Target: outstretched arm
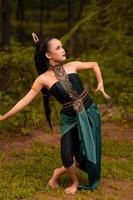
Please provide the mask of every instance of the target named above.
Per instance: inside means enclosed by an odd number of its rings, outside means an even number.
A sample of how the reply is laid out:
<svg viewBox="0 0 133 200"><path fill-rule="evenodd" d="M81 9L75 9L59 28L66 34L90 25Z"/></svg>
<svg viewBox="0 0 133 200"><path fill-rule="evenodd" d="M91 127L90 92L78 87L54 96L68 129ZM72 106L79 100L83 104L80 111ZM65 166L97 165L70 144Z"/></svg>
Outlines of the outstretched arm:
<svg viewBox="0 0 133 200"><path fill-rule="evenodd" d="M3 115L0 115L0 121L2 121L14 115L25 107L37 96L39 92L43 87L43 85L39 76L34 82L31 88L27 94L19 101L16 104L10 111Z"/></svg>
<svg viewBox="0 0 133 200"><path fill-rule="evenodd" d="M98 82L98 85L95 91L98 92L98 91L102 92L103 96L108 99L111 98L104 90L104 86L102 76L99 65L95 62L84 62L76 61L75 64L76 70L79 71L85 69L91 69L95 72L96 78Z"/></svg>

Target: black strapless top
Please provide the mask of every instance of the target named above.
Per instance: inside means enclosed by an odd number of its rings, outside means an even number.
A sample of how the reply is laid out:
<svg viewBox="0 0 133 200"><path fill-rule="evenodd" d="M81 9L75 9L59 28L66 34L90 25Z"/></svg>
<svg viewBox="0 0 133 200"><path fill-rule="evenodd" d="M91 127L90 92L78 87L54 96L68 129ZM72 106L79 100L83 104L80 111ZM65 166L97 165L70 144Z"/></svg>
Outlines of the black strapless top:
<svg viewBox="0 0 133 200"><path fill-rule="evenodd" d="M62 104L64 104L70 101L72 101L72 99L68 94L59 81L58 81L54 83L51 87L49 91L56 99L58 101ZM66 75L70 78L69 79L73 86L76 90L78 95L79 95L84 91L84 87L80 78L79 74L72 72L74 73L70 73ZM91 99L88 94L83 100L85 107L87 107L92 103L92 99ZM74 109L68 109L64 108L60 111L62 111L67 114L68 114L68 112L72 114L72 113L74 114L75 113Z"/></svg>
<svg viewBox="0 0 133 200"><path fill-rule="evenodd" d="M50 89L51 90L49 90L52 95L62 104L67 103L67 102L72 100L72 98L70 98L68 94L63 87L59 81L58 81L54 83ZM81 81L79 76L78 73L70 73L66 75L69 76L69 79L73 85L76 90L78 94L81 94L84 89L84 88Z"/></svg>

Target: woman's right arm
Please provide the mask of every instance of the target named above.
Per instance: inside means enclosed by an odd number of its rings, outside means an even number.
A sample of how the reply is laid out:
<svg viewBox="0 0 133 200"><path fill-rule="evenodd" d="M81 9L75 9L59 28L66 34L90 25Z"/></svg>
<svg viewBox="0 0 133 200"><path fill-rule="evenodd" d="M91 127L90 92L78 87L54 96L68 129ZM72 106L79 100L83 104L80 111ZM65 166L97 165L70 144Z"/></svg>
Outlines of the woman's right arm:
<svg viewBox="0 0 133 200"><path fill-rule="evenodd" d="M5 114L4 115L0 115L0 121L2 121L14 115L28 105L38 94L43 87L44 87L41 76L39 76L34 82L31 88L27 94L19 101L16 104L12 109Z"/></svg>

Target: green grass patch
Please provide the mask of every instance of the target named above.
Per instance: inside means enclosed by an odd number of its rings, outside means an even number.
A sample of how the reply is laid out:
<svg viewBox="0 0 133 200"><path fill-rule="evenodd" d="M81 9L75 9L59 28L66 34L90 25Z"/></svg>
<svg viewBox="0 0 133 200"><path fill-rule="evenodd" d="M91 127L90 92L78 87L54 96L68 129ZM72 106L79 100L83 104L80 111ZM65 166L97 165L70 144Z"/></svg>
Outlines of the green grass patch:
<svg viewBox="0 0 133 200"><path fill-rule="evenodd" d="M108 156L115 158L128 158L133 160L133 141L119 141L111 139L103 139L102 152L103 155Z"/></svg>
<svg viewBox="0 0 133 200"><path fill-rule="evenodd" d="M54 190L46 187L47 184L55 168L61 166L60 152L59 147L55 147L47 146L39 142L35 142L32 146L31 150L26 152L20 151L13 151L5 155L1 154L0 177L0 199L9 200L15 200L24 199L22 200L48 199L49 195L57 198L58 199L66 199L66 195L64 193L64 188L68 185L70 180L69 176L65 174L61 176L60 181L61 186L58 190ZM102 178L110 179L129 180L133 181L133 170L132 168L133 164L133 160L131 160L132 155L129 153L131 150L131 141L122 142L116 141L115 146L113 140L103 140L103 153L110 157L107 159L102 159ZM75 199L84 199L97 197L93 199L104 199L105 195L103 190L99 189L93 193L89 191L79 191ZM87 183L87 175L79 170L78 172L82 183ZM124 160L119 158L123 157L123 155L128 158ZM113 199L114 195L111 196L107 199ZM116 188L110 188L116 192ZM126 152L124 154L120 152ZM10 157L10 160L7 158Z"/></svg>
<svg viewBox="0 0 133 200"><path fill-rule="evenodd" d="M102 165L102 177L114 179L124 179L128 180L126 179L133 181L133 170L132 165L133 167L133 161L131 160L125 160L127 161L121 160L103 160Z"/></svg>
<svg viewBox="0 0 133 200"><path fill-rule="evenodd" d="M53 148L47 147L40 143L35 143L33 146L31 151L26 153L20 152L14 152L10 154L12 156L18 158L14 161L3 161L0 171L0 199L5 199L3 200L11 199L9 200L22 199L26 199L30 198L38 191L43 191L54 169L55 168L60 165L59 162L58 150L57 148Z"/></svg>

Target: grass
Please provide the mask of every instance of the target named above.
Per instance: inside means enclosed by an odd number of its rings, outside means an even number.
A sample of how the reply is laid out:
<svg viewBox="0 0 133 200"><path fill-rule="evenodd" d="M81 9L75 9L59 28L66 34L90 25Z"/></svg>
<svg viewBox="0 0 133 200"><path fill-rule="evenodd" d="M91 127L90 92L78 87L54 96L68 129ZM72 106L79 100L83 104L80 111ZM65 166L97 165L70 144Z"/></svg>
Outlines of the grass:
<svg viewBox="0 0 133 200"><path fill-rule="evenodd" d="M104 139L103 141L103 145L102 149L103 153L102 154L106 156L108 156L114 158L129 158L133 160L133 141L118 141L111 139Z"/></svg>
<svg viewBox="0 0 133 200"><path fill-rule="evenodd" d="M60 181L61 187L57 190L52 189L46 187L47 183L51 176L53 172L54 168L59 167L61 164L59 147L55 147L47 146L39 142L35 142L32 146L31 150L26 152L22 151L13 151L7 154L0 154L0 200L48 200L50 195L52 200L61 199L66 199L66 195L63 191L69 182L69 178L66 174L61 176ZM108 139L103 139L103 148L102 171L102 178L111 180L113 179L118 180L129 181L133 181L133 156L132 152L133 148L133 144L132 141L116 141ZM76 197L71 197L71 199L83 200L90 199L96 199L101 200L105 199L105 190L99 187L98 190L93 192L84 190L77 193ZM115 195L123 190L122 188L115 185L110 182L109 187L113 192L113 193L108 194L108 200L112 200L115 199ZM82 181L84 181L86 177L84 173L80 171L78 172Z"/></svg>

